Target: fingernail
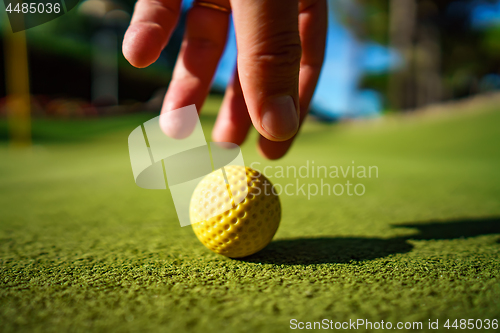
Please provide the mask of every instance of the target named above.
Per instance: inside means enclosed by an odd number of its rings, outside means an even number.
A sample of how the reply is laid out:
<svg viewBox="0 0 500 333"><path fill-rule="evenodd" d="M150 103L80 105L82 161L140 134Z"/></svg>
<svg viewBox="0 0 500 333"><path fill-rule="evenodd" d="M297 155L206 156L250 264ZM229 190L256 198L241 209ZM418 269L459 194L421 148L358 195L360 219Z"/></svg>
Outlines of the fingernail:
<svg viewBox="0 0 500 333"><path fill-rule="evenodd" d="M273 137L279 139L289 139L297 132L299 124L298 114L293 100L291 96L281 96L272 98L266 101L263 106L261 120L261 125L265 131Z"/></svg>

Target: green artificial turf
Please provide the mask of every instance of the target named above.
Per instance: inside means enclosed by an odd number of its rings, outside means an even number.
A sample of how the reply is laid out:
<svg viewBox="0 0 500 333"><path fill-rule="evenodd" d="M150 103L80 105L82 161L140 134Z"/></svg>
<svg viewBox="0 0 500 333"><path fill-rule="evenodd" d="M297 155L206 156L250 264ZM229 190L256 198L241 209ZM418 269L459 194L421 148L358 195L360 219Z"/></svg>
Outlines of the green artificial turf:
<svg viewBox="0 0 500 333"><path fill-rule="evenodd" d="M283 217L275 240L260 253L241 260L233 260L214 254L199 243L190 227L179 226L169 191L141 189L134 184L128 155L127 140L129 131L155 115L145 114L99 120L35 121L36 142L31 151L10 150L4 140L0 144L0 332L38 331L103 332L149 331L154 332L290 332L290 319L305 322L327 319L336 322L364 319L374 322L422 322L426 332L429 319L438 320L441 330L447 319L466 319L500 319L500 106L452 115L392 118L365 124L307 124L290 154L280 161L265 161L255 152L255 131L242 149L246 163L260 162L260 170L269 165L272 176L279 166L302 166L307 163L325 166L378 166L378 178L324 178L327 183L362 183L367 191L362 196L334 195L281 195ZM211 100L201 120L208 138L218 100ZM297 179L272 177L272 182L283 186ZM321 178L298 179L302 185L321 184Z"/></svg>

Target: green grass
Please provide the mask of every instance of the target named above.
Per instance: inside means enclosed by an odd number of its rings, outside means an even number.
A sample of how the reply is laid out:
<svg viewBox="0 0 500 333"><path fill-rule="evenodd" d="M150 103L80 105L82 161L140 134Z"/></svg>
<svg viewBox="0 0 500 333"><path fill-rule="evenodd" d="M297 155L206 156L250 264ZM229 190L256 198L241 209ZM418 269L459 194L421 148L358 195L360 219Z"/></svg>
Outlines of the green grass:
<svg viewBox="0 0 500 333"><path fill-rule="evenodd" d="M287 158L274 162L264 161L255 151L255 132L243 147L246 164L260 162L259 168L306 164L347 167L351 165L378 166L379 178L323 179L331 184L349 182L365 184L366 192L364 196L325 196L281 195L283 218L275 239L264 251L243 260L233 260L214 254L200 244L189 227L180 228L169 191L145 190L134 185L128 154L127 138L130 131L152 115L148 114L98 120L56 122L47 120L35 122L36 144L31 151L15 151L0 142L0 331L11 332L33 331L76 332L100 331L205 332L284 332L290 330L290 318L302 321L365 319L375 322L421 321L426 332L428 320L438 320L441 328L447 319L500 319L500 130L500 107L482 111L439 117L394 118L376 123L328 125L309 122ZM202 121L208 138L218 101L210 100ZM273 183L284 185L297 180L273 177ZM320 184L320 178L298 179L302 184Z"/></svg>

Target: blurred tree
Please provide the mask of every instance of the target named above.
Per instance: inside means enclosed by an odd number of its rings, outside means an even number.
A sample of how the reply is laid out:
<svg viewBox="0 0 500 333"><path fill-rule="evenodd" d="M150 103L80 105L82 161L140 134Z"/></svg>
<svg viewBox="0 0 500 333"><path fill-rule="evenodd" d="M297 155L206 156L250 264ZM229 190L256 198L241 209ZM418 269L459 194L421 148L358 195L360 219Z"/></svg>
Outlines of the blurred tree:
<svg viewBox="0 0 500 333"><path fill-rule="evenodd" d="M469 1L463 0L358 0L357 2L363 9L362 28L358 22L353 26L349 20L343 20L361 39L375 41L398 50L404 61L403 66L390 73L367 75L362 82L362 86L376 89L385 95L390 109L411 109L446 99L463 97L480 92L478 82L491 73L499 74L500 66L500 27L494 23L478 29L473 27L471 21L472 13L478 5L498 4L498 0Z"/></svg>
<svg viewBox="0 0 500 333"><path fill-rule="evenodd" d="M405 61L405 65L393 73L390 78L388 96L392 106L398 109L404 109L411 107L415 104L415 97L414 92L416 87L414 71L415 67L414 41L417 27L417 7L416 0L390 0L389 9L389 37L390 45L398 51Z"/></svg>

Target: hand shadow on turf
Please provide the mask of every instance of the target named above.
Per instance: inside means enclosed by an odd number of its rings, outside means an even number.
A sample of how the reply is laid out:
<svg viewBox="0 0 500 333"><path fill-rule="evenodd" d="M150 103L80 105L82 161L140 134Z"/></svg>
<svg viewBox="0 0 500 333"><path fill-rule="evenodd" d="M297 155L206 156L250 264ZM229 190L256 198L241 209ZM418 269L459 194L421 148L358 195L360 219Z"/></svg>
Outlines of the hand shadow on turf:
<svg viewBox="0 0 500 333"><path fill-rule="evenodd" d="M411 251L413 247L407 240L437 240L465 238L500 233L500 216L490 218L474 218L459 220L416 222L391 225L395 228L413 228L418 230L417 234L409 236L389 238L335 237L300 238L276 240L263 250L253 255L240 260L248 262L295 265L332 263L346 263L354 261L363 261L386 257L391 254L404 253Z"/></svg>

